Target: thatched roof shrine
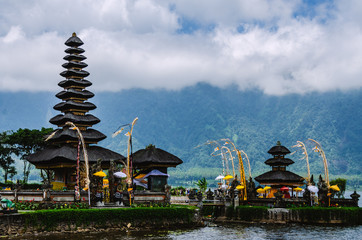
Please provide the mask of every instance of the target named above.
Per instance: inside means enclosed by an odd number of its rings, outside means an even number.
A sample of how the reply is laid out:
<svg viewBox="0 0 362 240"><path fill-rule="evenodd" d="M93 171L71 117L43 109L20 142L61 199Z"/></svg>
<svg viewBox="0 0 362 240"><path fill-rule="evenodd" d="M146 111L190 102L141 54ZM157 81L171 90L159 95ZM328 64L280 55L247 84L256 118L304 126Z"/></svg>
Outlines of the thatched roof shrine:
<svg viewBox="0 0 362 240"><path fill-rule="evenodd" d="M184 163L181 159L174 155L168 152L158 148L152 145L151 145L143 149L139 150L133 154L133 165L137 168L158 167L165 167L163 168L171 167L175 167L178 165Z"/></svg>
<svg viewBox="0 0 362 240"><path fill-rule="evenodd" d="M278 141L277 145L272 147L268 152L268 153L273 155L273 157L265 161L265 165L266 164L272 167L272 170L260 175L254 179L263 185L270 185L275 187L290 186L302 186L304 183L304 178L290 171L286 171L286 167L294 163L294 161L288 158L284 156L290 153L289 149L281 145L279 141Z"/></svg>

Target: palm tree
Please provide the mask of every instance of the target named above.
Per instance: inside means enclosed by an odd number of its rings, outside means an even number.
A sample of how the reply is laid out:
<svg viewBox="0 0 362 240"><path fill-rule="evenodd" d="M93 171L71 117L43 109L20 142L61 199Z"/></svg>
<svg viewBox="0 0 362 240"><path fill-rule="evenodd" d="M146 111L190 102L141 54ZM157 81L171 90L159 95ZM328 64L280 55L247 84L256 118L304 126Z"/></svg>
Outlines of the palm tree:
<svg viewBox="0 0 362 240"><path fill-rule="evenodd" d="M196 184L199 188L202 193L204 193L206 191L208 184L204 176L202 179L198 180L198 182Z"/></svg>

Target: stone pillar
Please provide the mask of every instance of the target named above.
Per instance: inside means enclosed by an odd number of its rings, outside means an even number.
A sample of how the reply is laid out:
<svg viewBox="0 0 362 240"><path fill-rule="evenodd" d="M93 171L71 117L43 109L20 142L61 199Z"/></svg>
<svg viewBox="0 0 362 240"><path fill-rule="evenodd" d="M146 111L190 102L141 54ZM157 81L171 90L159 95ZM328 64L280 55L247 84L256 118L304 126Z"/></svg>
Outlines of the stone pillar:
<svg viewBox="0 0 362 240"><path fill-rule="evenodd" d="M236 189L235 188L234 197L235 195L234 200L234 209L239 206L239 191Z"/></svg>
<svg viewBox="0 0 362 240"><path fill-rule="evenodd" d="M350 196L354 202L354 206L357 207L358 207L358 203L360 195L356 192L356 189L353 194L350 195Z"/></svg>

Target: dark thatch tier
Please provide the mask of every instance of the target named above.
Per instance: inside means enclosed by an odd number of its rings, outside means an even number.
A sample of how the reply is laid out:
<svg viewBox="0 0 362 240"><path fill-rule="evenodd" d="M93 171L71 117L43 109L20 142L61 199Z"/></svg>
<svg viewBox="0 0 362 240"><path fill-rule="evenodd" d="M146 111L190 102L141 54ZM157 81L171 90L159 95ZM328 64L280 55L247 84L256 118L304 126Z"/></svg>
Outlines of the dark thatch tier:
<svg viewBox="0 0 362 240"><path fill-rule="evenodd" d="M81 48L72 47L65 50L65 52L69 54L81 54L85 52L85 50Z"/></svg>
<svg viewBox="0 0 362 240"><path fill-rule="evenodd" d="M273 146L268 152L269 154L276 155L285 155L291 153L286 147L279 145L275 145L277 146Z"/></svg>
<svg viewBox="0 0 362 240"><path fill-rule="evenodd" d="M60 75L66 78L72 77L76 77L83 78L89 76L89 72L82 70L79 71L74 69L68 69L70 70L63 71Z"/></svg>
<svg viewBox="0 0 362 240"><path fill-rule="evenodd" d="M78 47L84 44L80 38L75 35L77 34L73 33L72 37L71 37L65 42L65 46L66 45L70 47Z"/></svg>
<svg viewBox="0 0 362 240"><path fill-rule="evenodd" d="M64 88L73 87L71 86L76 86L84 88L92 85L93 84L89 81L84 79L81 80L77 79L66 79L68 80L64 80L58 83L59 86Z"/></svg>
<svg viewBox="0 0 362 240"><path fill-rule="evenodd" d="M54 142L58 142L73 141L78 142L78 140L77 131L67 128L63 128L65 129L58 129L54 135L48 142L52 143ZM106 136L102 133L94 129L89 128L85 131L82 131L83 139L84 137L85 142L89 142L96 143L106 138Z"/></svg>
<svg viewBox="0 0 362 240"><path fill-rule="evenodd" d="M77 124L84 125L93 125L99 123L100 121L98 118L90 114L82 115L76 115L72 113L68 112L63 115L61 114L57 115L49 120L50 123L60 126L64 125L65 123L69 121L72 122L77 125Z"/></svg>
<svg viewBox="0 0 362 240"><path fill-rule="evenodd" d="M90 111L88 110L93 110L97 107L92 103L88 102L76 102L72 100L67 100L69 101L59 103L54 106L53 108L56 110L62 111L78 109L76 110L85 110Z"/></svg>
<svg viewBox="0 0 362 240"><path fill-rule="evenodd" d="M66 91L62 91L57 94L56 95L57 98L64 99L73 98L88 99L93 97L94 95L95 94L87 90L79 91L73 89L69 89Z"/></svg>
<svg viewBox="0 0 362 240"><path fill-rule="evenodd" d="M288 171L269 171L255 178L255 180L259 182L260 184L279 183L298 183L303 184L304 178L292 172Z"/></svg>
<svg viewBox="0 0 362 240"><path fill-rule="evenodd" d="M155 166L164 167L175 167L178 165L183 163L183 161L174 155L163 150L158 148L152 147L147 147L149 148L139 150L133 154L133 164L136 168L149 167Z"/></svg>
<svg viewBox="0 0 362 240"><path fill-rule="evenodd" d="M88 58L86 58L86 57L82 55L70 54L71 55L66 55L63 59L67 61L74 61L74 60L78 61L82 61Z"/></svg>
<svg viewBox="0 0 362 240"><path fill-rule="evenodd" d="M27 159L28 161L38 166L43 165L41 164L54 166L57 164L76 164L78 153L77 147L73 147L68 145L65 145L60 147L56 146L49 146L44 149L43 150L31 155ZM102 159L102 161L108 161L106 162L123 160L124 162L125 157L117 153L107 149L97 146L88 146L87 149L88 159L89 163L96 163L98 159ZM80 156L80 161L84 162L83 151L79 154Z"/></svg>
<svg viewBox="0 0 362 240"><path fill-rule="evenodd" d="M69 68L84 68L88 66L89 65L83 62L79 62L72 61L65 63L61 66L68 69Z"/></svg>
<svg viewBox="0 0 362 240"><path fill-rule="evenodd" d="M290 165L294 163L294 161L288 158L271 158L267 160L266 159L265 164L272 166L286 166Z"/></svg>

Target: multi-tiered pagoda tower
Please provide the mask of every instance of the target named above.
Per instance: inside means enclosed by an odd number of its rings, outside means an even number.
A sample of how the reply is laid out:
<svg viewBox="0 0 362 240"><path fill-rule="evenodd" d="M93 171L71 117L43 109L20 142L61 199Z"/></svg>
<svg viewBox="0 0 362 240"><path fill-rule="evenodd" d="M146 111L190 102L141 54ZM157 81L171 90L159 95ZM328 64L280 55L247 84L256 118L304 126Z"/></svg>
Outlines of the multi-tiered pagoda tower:
<svg viewBox="0 0 362 240"><path fill-rule="evenodd" d="M67 62L62 65L66 70L59 74L66 79L57 84L64 89L55 96L63 101L53 107L62 113L50 119L50 123L59 126L49 141L50 145L43 150L29 156L28 160L40 169L51 169L55 171L55 178L53 183L53 187L58 189L64 186L72 188L76 181L76 170L78 154L81 162L84 162L82 151L78 149L79 139L76 131L65 123L71 122L81 130L88 154L89 163L94 163L101 158L103 169L109 166L110 161L118 161L125 158L123 156L110 150L94 145L107 137L97 130L90 128L101 121L98 118L87 112L96 108L93 103L86 101L95 95L91 92L85 89L93 84L84 78L90 75L84 70L88 65L82 61L87 58L82 55L85 51L80 47L83 43L80 38L74 33L65 43L69 47L64 51L68 54L64 58Z"/></svg>
<svg viewBox="0 0 362 240"><path fill-rule="evenodd" d="M293 188L294 187L298 187L304 185L304 178L292 172L287 170L286 167L294 163L294 161L290 159L285 157L286 155L292 153L284 145L283 147L279 141L278 141L276 146L274 146L267 152L274 157L265 161L265 165L266 164L272 167L272 170L265 173L254 178L262 185L268 185L272 188L269 195L272 198L274 194L279 188L285 187L284 186Z"/></svg>

